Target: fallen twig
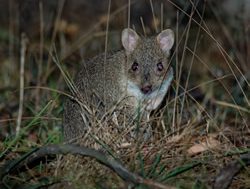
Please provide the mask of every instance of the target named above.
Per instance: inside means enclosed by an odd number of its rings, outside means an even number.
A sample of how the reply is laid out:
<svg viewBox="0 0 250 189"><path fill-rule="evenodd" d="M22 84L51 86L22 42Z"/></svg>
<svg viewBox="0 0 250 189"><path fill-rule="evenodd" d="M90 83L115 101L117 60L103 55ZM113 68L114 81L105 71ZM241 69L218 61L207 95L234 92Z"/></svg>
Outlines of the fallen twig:
<svg viewBox="0 0 250 189"><path fill-rule="evenodd" d="M0 176L1 182L7 174L10 174L16 170L19 169L25 165L28 165L37 160L45 156L50 155L55 155L64 154L62 155L70 154L77 155L86 156L94 158L98 161L111 169L117 174L124 180L131 183L136 184L143 184L149 186L150 188L169 189L174 189L174 187L164 185L148 179L145 179L135 174L130 172L119 162L113 158L97 150L71 144L66 144L64 145L50 145L39 148L38 149L33 151L25 157L23 157L19 160L15 160L13 163L8 166L4 166L6 167L1 170L1 172Z"/></svg>
<svg viewBox="0 0 250 189"><path fill-rule="evenodd" d="M245 166L250 165L250 153L248 153L243 155L242 155L239 160L236 160L231 163L223 168L217 176L214 183L213 189L227 189L230 185L234 176L239 173L240 170Z"/></svg>

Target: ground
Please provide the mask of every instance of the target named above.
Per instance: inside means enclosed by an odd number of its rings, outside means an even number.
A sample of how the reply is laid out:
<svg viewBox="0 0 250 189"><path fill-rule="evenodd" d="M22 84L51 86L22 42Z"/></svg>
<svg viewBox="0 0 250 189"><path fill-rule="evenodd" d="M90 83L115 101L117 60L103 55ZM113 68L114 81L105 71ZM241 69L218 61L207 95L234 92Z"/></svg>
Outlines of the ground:
<svg viewBox="0 0 250 189"><path fill-rule="evenodd" d="M96 124L90 136L82 143L90 147L101 149L116 158L130 171L135 173L143 178L175 188L211 188L216 177L223 168L250 151L250 63L250 31L249 26L250 22L249 7L246 0L236 1L224 0L219 2L213 1L152 1L148 0L132 1L111 1L107 0L79 1L35 1L25 0L21 2L17 0L1 1L0 10L0 124L0 166L8 164L10 160L17 160L36 148L52 144L63 144L62 125L63 103L70 93L67 78L73 79L83 61L107 50L116 50L121 48L120 35L123 28L128 26L128 17L131 25L140 35L154 35L161 30L167 28L174 29L176 36L176 43L170 60L175 72L175 77L162 108L152 114L151 119L155 119L152 140L144 142L140 140L124 141L130 127L118 133L108 121ZM59 182L53 187L92 188L125 188L130 186L112 171L92 158L80 158L69 155L51 158L30 168L11 173L1 179L1 186L6 188L25 187L40 187ZM250 180L249 167L245 166L232 180L230 188L250 188ZM148 124L138 123L133 127L141 127ZM120 124L129 124L119 119ZM144 184L137 188L148 188Z"/></svg>

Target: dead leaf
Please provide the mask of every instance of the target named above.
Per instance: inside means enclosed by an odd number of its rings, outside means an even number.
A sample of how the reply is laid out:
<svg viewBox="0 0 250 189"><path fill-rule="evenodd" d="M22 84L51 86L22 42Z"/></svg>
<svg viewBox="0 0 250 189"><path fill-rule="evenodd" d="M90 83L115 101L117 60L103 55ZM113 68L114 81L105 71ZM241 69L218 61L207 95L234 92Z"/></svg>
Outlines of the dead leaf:
<svg viewBox="0 0 250 189"><path fill-rule="evenodd" d="M220 142L213 137L214 136L210 136L204 139L207 139L205 140L204 140L199 143L195 144L187 150L188 154L192 156L197 154L200 153L201 153L210 149L218 149L220 146Z"/></svg>

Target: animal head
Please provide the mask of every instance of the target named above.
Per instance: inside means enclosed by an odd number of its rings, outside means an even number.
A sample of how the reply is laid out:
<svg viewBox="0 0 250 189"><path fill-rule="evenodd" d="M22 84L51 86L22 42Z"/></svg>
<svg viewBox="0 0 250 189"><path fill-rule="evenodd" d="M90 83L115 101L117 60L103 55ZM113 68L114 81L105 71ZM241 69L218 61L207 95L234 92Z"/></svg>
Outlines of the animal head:
<svg viewBox="0 0 250 189"><path fill-rule="evenodd" d="M131 29L124 29L122 33L122 43L126 53L127 61L127 65L128 89L129 93L135 97L140 100L146 100L149 104L147 109L154 109L158 107L166 93L171 82L173 77L173 72L168 60L171 49L174 43L174 34L172 30L168 29L164 30L155 37L140 37L136 32ZM151 102L153 100L156 102Z"/></svg>

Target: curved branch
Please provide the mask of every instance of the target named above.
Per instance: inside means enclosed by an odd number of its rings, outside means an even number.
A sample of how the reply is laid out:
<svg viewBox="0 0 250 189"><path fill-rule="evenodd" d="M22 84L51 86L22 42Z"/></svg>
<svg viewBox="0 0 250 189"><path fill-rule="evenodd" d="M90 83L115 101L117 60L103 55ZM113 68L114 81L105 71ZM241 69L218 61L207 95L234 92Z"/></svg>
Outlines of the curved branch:
<svg viewBox="0 0 250 189"><path fill-rule="evenodd" d="M40 158L41 158L47 155L55 155L64 154L62 155L70 154L77 155L86 156L94 158L99 162L110 168L124 180L128 182L130 182L134 184L144 184L154 188L165 189L173 189L174 187L167 186L159 183L154 182L153 180L145 179L133 173L128 171L120 162L105 154L97 150L72 144L66 144L62 145L50 145L39 148L33 151L29 154L22 158L13 162L12 163L11 165L6 167L2 170L1 169L0 179L2 180L6 174L9 174L25 165L28 165Z"/></svg>
<svg viewBox="0 0 250 189"><path fill-rule="evenodd" d="M246 153L248 154L241 155L239 160L236 160L224 167L217 176L214 184L213 189L225 189L229 187L231 183L234 176L239 173L240 170L245 166L250 165L250 153Z"/></svg>

